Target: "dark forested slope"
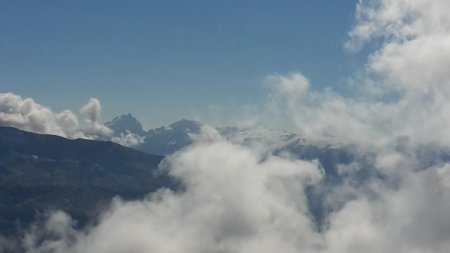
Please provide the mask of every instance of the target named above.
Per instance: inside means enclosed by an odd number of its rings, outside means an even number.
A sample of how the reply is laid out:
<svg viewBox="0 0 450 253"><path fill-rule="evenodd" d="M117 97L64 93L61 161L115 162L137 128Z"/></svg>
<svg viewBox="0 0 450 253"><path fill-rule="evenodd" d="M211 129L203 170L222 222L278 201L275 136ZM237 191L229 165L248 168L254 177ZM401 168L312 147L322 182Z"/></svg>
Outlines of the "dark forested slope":
<svg viewBox="0 0 450 253"><path fill-rule="evenodd" d="M173 186L172 180L157 168L163 157L150 155L110 142L87 140L81 139L71 140L56 136L31 133L8 127L0 127L0 234L13 234L17 232L19 227L27 226L40 215L50 210L64 210L78 220L81 225L95 217L104 205L108 203L115 195L127 199L134 199L139 198L162 187L169 187Z"/></svg>

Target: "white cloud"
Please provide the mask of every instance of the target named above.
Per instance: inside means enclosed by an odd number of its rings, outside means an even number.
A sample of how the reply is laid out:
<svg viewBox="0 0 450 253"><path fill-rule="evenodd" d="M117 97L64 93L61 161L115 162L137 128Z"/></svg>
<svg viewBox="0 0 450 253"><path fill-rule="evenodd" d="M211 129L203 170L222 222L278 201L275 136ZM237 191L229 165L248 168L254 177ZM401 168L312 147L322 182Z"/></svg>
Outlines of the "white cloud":
<svg viewBox="0 0 450 253"><path fill-rule="evenodd" d="M277 92L273 92L271 102L276 101L276 106L285 106L275 110L283 113L304 133L309 137L319 138L325 135L331 135L346 142L353 142L369 144L388 142L393 139L406 136L417 142L434 142L445 144L450 137L450 129L448 125L448 115L450 115L450 72L448 68L450 61L450 19L447 11L450 7L450 2L446 0L427 1L391 0L377 0L373 1L360 1L357 10L357 23L351 32L348 47L358 48L366 44L383 42L379 48L370 54L366 67L367 78L360 78L358 87L360 96L344 96L329 90L322 92L314 92L313 90L285 88L302 73L290 74L286 77L268 78L276 83Z"/></svg>
<svg viewBox="0 0 450 253"><path fill-rule="evenodd" d="M81 108L80 112L86 117L86 120L93 122L98 122L100 119L101 105L98 99L94 98L90 98L89 102Z"/></svg>
<svg viewBox="0 0 450 253"><path fill-rule="evenodd" d="M0 124L4 126L10 126L33 132L53 134L59 135L67 137L70 133L66 133L64 128L58 123L62 122L66 128L70 124L74 124L73 130L74 129L78 128L78 121L73 119L73 114L68 111L63 112L58 116L50 109L37 103L31 98L22 99L21 97L12 93L0 93Z"/></svg>
<svg viewBox="0 0 450 253"><path fill-rule="evenodd" d="M82 107L81 112L85 119L81 125L76 114L69 110L65 110L59 113L53 112L50 108L40 104L29 98L24 98L12 93L0 93L0 125L15 127L23 130L37 133L58 135L63 137L72 138L86 138L91 139L100 138L108 138L112 135L112 130L106 127L100 120L101 105L98 99L91 98L87 105Z"/></svg>
<svg viewBox="0 0 450 253"><path fill-rule="evenodd" d="M339 211L332 215L329 228L325 235L330 253L331 252L447 252L450 248L450 232L448 228L450 224L450 219L447 214L450 207L448 200L450 196L450 189L448 183L450 168L448 164L442 167L433 168L423 171L404 174L398 188L393 188L377 185L372 188L375 192L376 198L362 197L349 202Z"/></svg>
<svg viewBox="0 0 450 253"><path fill-rule="evenodd" d="M125 133L121 133L120 136L113 137L111 140L112 141L119 144L124 146L131 147L137 146L143 143L144 141L144 137L138 135L130 132L130 131L127 130Z"/></svg>
<svg viewBox="0 0 450 253"><path fill-rule="evenodd" d="M324 199L331 209L326 224L320 231L316 229L305 193L305 186L320 186L323 175L316 163L271 156L237 144L232 144L221 138L210 139L211 132L183 151L175 154L166 161L164 168L183 182L186 187L184 192L175 193L168 190L161 190L144 200L127 202L116 200L101 217L97 225L88 227L85 231L75 231L72 227L72 221L63 213L55 213L45 226L30 232L23 242L30 252L182 252L249 252L344 252L348 253L359 252L449 252L450 220L448 216L450 192L450 163L418 171L412 168L387 177L396 180L397 184L391 185L390 181L375 177L363 184L349 181L333 187ZM377 166L391 166L402 158L385 156ZM350 174L358 172L346 171Z"/></svg>
<svg viewBox="0 0 450 253"><path fill-rule="evenodd" d="M368 70L385 79L383 89L395 90L401 92L407 98L421 98L425 96L433 96L435 92L448 95L450 91L449 85L450 75L446 67L450 61L450 18L446 11L450 8L450 2L446 0L427 1L423 0L410 1L406 0L379 0L375 1L361 1L358 5L358 22L351 32L349 44L358 44L363 45L382 38L384 42L372 56L368 64Z"/></svg>
<svg viewBox="0 0 450 253"><path fill-rule="evenodd" d="M303 94L308 91L310 85L308 80L305 76L300 73L291 73L287 76L279 75L280 74L275 75L271 75L266 78L266 81L271 85L276 87L272 87L274 91L279 92L285 95L296 95L298 96Z"/></svg>
<svg viewBox="0 0 450 253"><path fill-rule="evenodd" d="M69 110L65 110L63 111L55 114L56 120L59 126L66 132L71 133L75 133L77 132L80 125L77 117L74 113ZM75 135L73 134L69 134L68 137L72 137Z"/></svg>
<svg viewBox="0 0 450 253"><path fill-rule="evenodd" d="M67 234L71 235L70 221L55 223L52 218L50 222L59 226L47 226L46 230L50 230L57 234L54 239L41 244L32 232L28 237L37 239L27 243L38 253L50 248L56 252L178 252L271 252L276 249L286 252L296 252L300 249L312 249L320 243L320 236L314 233L314 225L309 217L304 192L304 186L317 182L322 177L317 164L274 157L262 157L259 153L239 145L233 145L223 140L213 141L199 142L182 152L176 154L169 158L166 165L172 175L179 177L186 186L186 192L176 193L162 190L145 201L123 202L117 201L102 217L98 226L93 227L86 233L79 233L74 237L68 238ZM72 244L70 238L76 238Z"/></svg>
<svg viewBox="0 0 450 253"><path fill-rule="evenodd" d="M88 135L92 135L93 137L104 136L109 136L114 132L106 126L100 121L101 105L98 99L94 98L90 98L89 102L81 108L80 112L85 118L85 124L83 127L84 132Z"/></svg>

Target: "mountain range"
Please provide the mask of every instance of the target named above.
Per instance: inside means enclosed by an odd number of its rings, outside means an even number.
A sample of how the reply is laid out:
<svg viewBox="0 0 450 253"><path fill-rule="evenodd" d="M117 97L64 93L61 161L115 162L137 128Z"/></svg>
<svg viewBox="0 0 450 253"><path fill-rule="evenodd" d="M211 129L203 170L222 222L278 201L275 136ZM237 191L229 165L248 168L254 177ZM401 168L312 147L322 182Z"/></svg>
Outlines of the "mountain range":
<svg viewBox="0 0 450 253"><path fill-rule="evenodd" d="M139 199L161 188L169 188L175 190L183 189L182 185L158 167L164 157L184 148L193 142L192 136L201 132L202 124L196 121L182 120L166 126L145 131L139 121L132 114L124 114L105 124L118 136L126 134L138 136L142 141L131 149L110 141L77 139L73 140L57 136L27 132L10 127L0 127L0 235L15 235L51 210L63 210L77 220L77 225L81 227L93 221L115 196L128 200ZM324 179L322 183L307 189L308 205L319 227L328 210L324 199L330 186L342 183L343 168L351 168L354 163L358 168L357 173L352 173L353 181L363 185L365 179L383 176L375 174L376 153L363 151L354 145L344 145L327 140L318 142L312 142L296 134L259 127L253 128L221 127L215 129L228 141L257 148L272 155L289 156L296 159L315 160L323 171ZM416 168L425 168L450 161L450 149L431 145L417 147L412 149L403 142L408 140L400 140L393 148L397 152L405 154L412 153L411 157L417 157Z"/></svg>
<svg viewBox="0 0 450 253"><path fill-rule="evenodd" d="M335 142L331 139L321 141L311 142L300 135L283 131L278 131L262 127L249 128L227 127L215 128L224 138L233 143L237 143L250 146L259 145L259 148L277 154L286 153L290 153L298 158L310 160L318 159L328 174L336 176L338 164L348 164L352 162L356 159L355 148L353 145L345 145ZM169 155L191 144L192 142L192 135L199 134L203 125L197 121L183 119L169 125L145 131L138 119L129 113L116 117L105 125L114 131L115 135L118 136L127 132L141 137L143 142L133 147L133 148L146 153L164 156Z"/></svg>
<svg viewBox="0 0 450 253"><path fill-rule="evenodd" d="M197 121L183 119L173 123L168 126L164 126L146 131L143 128L139 120L130 113L121 115L104 124L114 132L114 137L120 137L121 135L128 134L138 137L143 140L138 144L131 147L146 153L165 156L173 153L192 143L192 135L200 134L203 124ZM337 147L342 145L334 143L332 139L325 140L322 142L310 142L300 135L283 131L278 131L263 127L249 127L245 128L231 127L217 127L216 130L224 137L231 142L249 145L257 143L263 143L268 150L272 150L293 144L300 145L311 145L322 148L325 147Z"/></svg>
<svg viewBox="0 0 450 253"><path fill-rule="evenodd" d="M130 113L116 117L111 121L106 123L105 125L114 131L115 136L118 137L124 134L131 134L138 137L143 140L140 144L132 146L136 149L146 153L165 156L173 153L192 143L192 141L189 135L192 134L196 134L200 133L201 125L199 122L184 119L176 122L170 125L144 131L140 122Z"/></svg>
<svg viewBox="0 0 450 253"><path fill-rule="evenodd" d="M192 143L191 134L200 134L202 123L183 119L168 126L144 131L140 122L130 114L124 114L105 124L117 134L133 134L142 138L143 142L133 149L108 141L78 139L72 140L57 136L32 133L9 127L0 127L0 235L14 235L34 222L51 210L63 210L73 217L81 227L95 219L114 197L118 196L128 200L142 198L148 194L162 188L181 189L176 181L158 168L159 163L168 155L181 149ZM335 175L339 164L352 162L356 159L352 149L346 146L336 147L330 145L322 146L313 145L294 134L269 130L264 128L244 129L233 127L216 128L228 141L247 145L259 145L263 143L269 153L280 154L294 151L298 157L312 160L319 159L327 174ZM320 215L322 207L311 202L313 208Z"/></svg>
<svg viewBox="0 0 450 253"><path fill-rule="evenodd" d="M7 235L16 233L47 212L53 210L64 210L78 221L80 226L94 219L113 197L118 196L124 199L139 199L152 192L163 187L170 188L175 186L174 181L164 172L158 170L158 165L164 157L151 155L122 146L112 142L80 139L70 140L57 136L32 133L9 127L0 127L0 234Z"/></svg>
<svg viewBox="0 0 450 253"><path fill-rule="evenodd" d="M224 138L233 143L249 146L273 155L286 156L296 159L312 161L317 161L323 172L324 178L321 183L307 189L308 204L312 214L319 228L330 210L325 200L333 187L340 184L344 184L349 180L355 183L363 185L375 177L381 179L385 177L376 169L377 157L377 151L364 149L354 144L345 144L337 142L331 138L319 140L310 140L301 135L284 131L273 130L263 127L246 128L232 127L221 127L216 129ZM186 120L178 121L168 126L144 131L139 121L130 114L117 118L107 125L116 132L127 131L143 136L143 142L133 148L147 153L163 155L169 155L187 146L192 143L191 135L199 134L202 127L201 122ZM406 156L416 158L412 161L417 169L423 169L444 164L450 160L450 148L432 144L420 145L409 143L409 139L401 138L392 144L392 150Z"/></svg>

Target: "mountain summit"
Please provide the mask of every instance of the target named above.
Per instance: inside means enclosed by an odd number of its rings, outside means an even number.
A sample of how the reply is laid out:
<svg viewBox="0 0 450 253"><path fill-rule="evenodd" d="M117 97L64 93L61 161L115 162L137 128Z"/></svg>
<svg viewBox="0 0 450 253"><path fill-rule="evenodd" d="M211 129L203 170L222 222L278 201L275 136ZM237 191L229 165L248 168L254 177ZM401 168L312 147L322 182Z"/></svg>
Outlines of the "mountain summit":
<svg viewBox="0 0 450 253"><path fill-rule="evenodd" d="M126 114L124 114L114 118L112 121L106 123L105 125L114 131L115 135L119 135L123 133L125 134L128 131L132 133L136 134L140 136L144 136L146 134L139 120L138 120L130 113Z"/></svg>
<svg viewBox="0 0 450 253"><path fill-rule="evenodd" d="M145 136L144 143L135 148L141 151L151 154L160 155L167 155L175 152L192 143L192 138L191 140L190 134L196 134L200 133L201 123L194 121L184 119L171 124L167 127L162 127L149 130Z"/></svg>
<svg viewBox="0 0 450 253"><path fill-rule="evenodd" d="M189 135L192 134L199 134L202 124L196 121L183 119L173 123L168 126L164 126L144 131L140 121L134 117L131 113L123 114L106 123L105 125L114 131L115 138L111 140L124 145L123 143L114 139L118 137L131 136L137 137L141 139L141 143L131 146L134 148L149 154L160 155L164 156L171 154L192 143L192 141Z"/></svg>

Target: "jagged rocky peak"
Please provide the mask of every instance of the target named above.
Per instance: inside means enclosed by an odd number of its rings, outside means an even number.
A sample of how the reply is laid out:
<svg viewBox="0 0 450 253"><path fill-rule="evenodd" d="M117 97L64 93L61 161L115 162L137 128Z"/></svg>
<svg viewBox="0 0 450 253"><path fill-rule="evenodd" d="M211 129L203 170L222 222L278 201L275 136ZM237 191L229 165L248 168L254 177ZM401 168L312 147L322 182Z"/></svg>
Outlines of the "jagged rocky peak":
<svg viewBox="0 0 450 253"><path fill-rule="evenodd" d="M170 129L175 130L179 130L186 131L190 132L197 133L200 131L201 127L201 123L197 121L182 119L182 120L175 122L170 125L169 126Z"/></svg>
<svg viewBox="0 0 450 253"><path fill-rule="evenodd" d="M131 113L127 113L129 114L123 114L114 118L112 121L106 123L105 125L113 130L114 130L115 134L120 135L118 134L124 133L128 130L129 132L140 135L145 135L145 131L143 129L142 125L138 119L134 117Z"/></svg>
<svg viewBox="0 0 450 253"><path fill-rule="evenodd" d="M139 150L151 154L166 155L171 154L192 143L191 139L190 134L196 134L200 132L202 124L200 122L189 120L184 119L171 124L168 126L164 126L159 128L151 129L148 131L145 137L144 143L136 147Z"/></svg>

